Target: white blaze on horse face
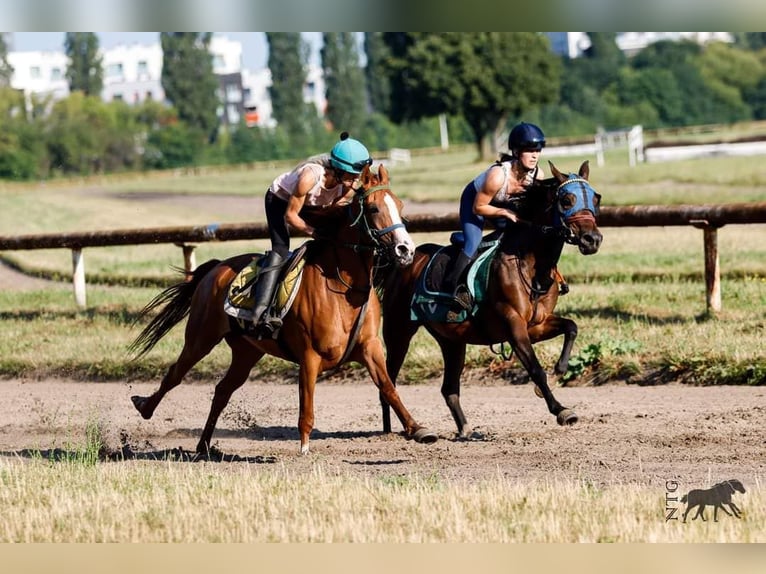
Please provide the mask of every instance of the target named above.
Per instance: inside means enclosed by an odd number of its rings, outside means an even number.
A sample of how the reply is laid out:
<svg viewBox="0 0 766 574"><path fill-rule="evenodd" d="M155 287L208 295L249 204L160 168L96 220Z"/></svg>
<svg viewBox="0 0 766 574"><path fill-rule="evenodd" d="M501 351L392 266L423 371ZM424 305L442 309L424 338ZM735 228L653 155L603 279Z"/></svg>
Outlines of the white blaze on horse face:
<svg viewBox="0 0 766 574"><path fill-rule="evenodd" d="M408 265L413 261L415 248L414 242L405 227L403 226L391 231L394 238L394 254L401 265ZM385 195L384 202L388 208L390 216L392 220L392 225L398 225L403 223L395 201L390 195Z"/></svg>

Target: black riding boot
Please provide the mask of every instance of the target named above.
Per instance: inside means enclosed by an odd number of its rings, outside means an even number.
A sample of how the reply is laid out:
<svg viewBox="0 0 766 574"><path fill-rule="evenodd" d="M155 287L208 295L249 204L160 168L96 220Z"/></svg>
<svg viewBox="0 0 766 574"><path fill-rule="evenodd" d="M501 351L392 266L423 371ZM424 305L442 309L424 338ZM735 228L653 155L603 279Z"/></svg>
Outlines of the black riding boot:
<svg viewBox="0 0 766 574"><path fill-rule="evenodd" d="M280 329L282 322L280 318L271 315L266 311L270 308L281 270L282 256L278 253L272 250L267 256L255 286L254 296L255 300L254 313L254 321L257 327L262 328L269 336Z"/></svg>
<svg viewBox="0 0 766 574"><path fill-rule="evenodd" d="M452 292L454 303L462 309L469 310L473 303L470 293L465 285L461 282L462 276L472 260L464 251L460 250L452 262L452 266L445 277L445 290Z"/></svg>

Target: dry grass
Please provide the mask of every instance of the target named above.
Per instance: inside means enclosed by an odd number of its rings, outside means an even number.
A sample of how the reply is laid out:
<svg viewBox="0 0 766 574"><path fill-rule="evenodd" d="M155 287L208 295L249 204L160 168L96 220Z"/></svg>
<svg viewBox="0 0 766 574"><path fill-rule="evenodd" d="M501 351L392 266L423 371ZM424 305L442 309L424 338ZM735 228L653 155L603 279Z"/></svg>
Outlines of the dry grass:
<svg viewBox="0 0 766 574"><path fill-rule="evenodd" d="M665 520L665 492L637 484L596 485L574 479L519 484L499 476L477 483L448 482L435 475L423 476L364 478L327 474L320 463L307 464L305 472L291 472L281 467L207 463L145 462L86 464L78 461L55 463L39 460L0 460L0 542L482 542L766 542L766 498L760 483L751 487L740 507L744 509L742 521L724 515L716 522Z"/></svg>

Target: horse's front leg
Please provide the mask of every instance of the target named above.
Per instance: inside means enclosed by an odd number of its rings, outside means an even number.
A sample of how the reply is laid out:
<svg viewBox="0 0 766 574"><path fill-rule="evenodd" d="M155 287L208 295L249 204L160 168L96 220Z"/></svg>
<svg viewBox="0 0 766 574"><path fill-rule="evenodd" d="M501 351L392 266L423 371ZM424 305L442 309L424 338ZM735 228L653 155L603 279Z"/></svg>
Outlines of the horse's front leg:
<svg viewBox="0 0 766 574"><path fill-rule="evenodd" d="M532 344L551 339L563 334L564 340L561 352L559 358L554 367L554 374L561 375L568 371L568 365L571 354L578 332L577 324L572 320L552 315L546 318L542 323L529 328L528 333Z"/></svg>
<svg viewBox="0 0 766 574"><path fill-rule="evenodd" d="M556 400L547 383L547 375L535 354L525 320L515 313L510 315L510 342L518 358L527 371L532 380L541 392L549 410L557 419L558 424L563 425L576 423L578 418L574 411L563 406Z"/></svg>
<svg viewBox="0 0 766 574"><path fill-rule="evenodd" d="M407 436L420 443L430 444L438 439L437 435L417 423L404 406L394 385L387 371L381 339L375 338L363 345L361 361L365 366L370 374L384 401L393 408L403 427Z"/></svg>
<svg viewBox="0 0 766 574"><path fill-rule="evenodd" d="M317 353L310 351L304 355L300 364L299 375L299 414L298 427L300 438L300 453L304 455L309 453L309 436L314 426L314 396L316 381L319 373L321 358Z"/></svg>

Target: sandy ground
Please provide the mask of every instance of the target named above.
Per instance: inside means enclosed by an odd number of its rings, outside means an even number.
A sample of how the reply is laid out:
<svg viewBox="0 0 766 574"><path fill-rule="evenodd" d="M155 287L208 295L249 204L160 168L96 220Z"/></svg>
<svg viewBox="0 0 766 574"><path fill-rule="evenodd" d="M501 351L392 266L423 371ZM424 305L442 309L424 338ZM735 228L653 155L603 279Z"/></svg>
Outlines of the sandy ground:
<svg viewBox="0 0 766 574"><path fill-rule="evenodd" d="M398 432L385 436L381 431L377 392L370 381L319 383L316 394L316 423L307 457L299 455L297 386L293 384L250 382L234 394L218 425L213 442L224 454L250 464L278 463L301 473L318 460L331 472L365 475L437 475L446 479L478 480L499 475L523 481L545 479L587 479L603 485L628 482L661 486L671 479L683 484L704 486L733 477L751 485L766 476L766 437L762 432L766 413L766 389L738 387L694 387L678 385L647 387L617 385L555 389L558 400L577 411L582 420L572 427L559 427L529 384L465 384L461 398L468 418L480 438L466 441L456 439L454 423L440 395L438 381L400 387L401 398L418 421L438 433L440 440L429 446L408 441ZM130 402L131 394L149 395L157 383L86 383L54 380L36 381L0 380L0 456L31 456L31 450L58 451L85 442L85 424L98 422L110 450L125 452L129 458L154 459L194 449L210 406L214 383L186 383L171 391L150 421L143 420Z"/></svg>

